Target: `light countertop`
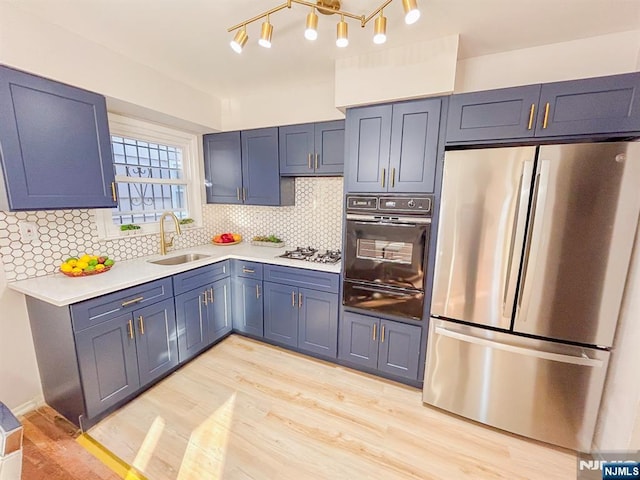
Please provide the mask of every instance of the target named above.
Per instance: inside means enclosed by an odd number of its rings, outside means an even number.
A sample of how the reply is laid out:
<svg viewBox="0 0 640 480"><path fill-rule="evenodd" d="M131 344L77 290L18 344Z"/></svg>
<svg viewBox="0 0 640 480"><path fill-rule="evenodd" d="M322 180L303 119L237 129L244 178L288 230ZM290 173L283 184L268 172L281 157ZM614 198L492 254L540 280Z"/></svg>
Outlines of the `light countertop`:
<svg viewBox="0 0 640 480"><path fill-rule="evenodd" d="M325 264L277 257L285 252L285 248L257 247L245 242L237 245L227 246L203 245L181 250L169 251L166 256L154 255L116 263L110 271L99 275L71 278L60 273L8 283L8 288L57 306L64 306L137 285L228 259L239 259L277 265L335 273L340 273L341 264ZM207 258L179 265L155 265L148 261L187 253L198 253L210 256Z"/></svg>

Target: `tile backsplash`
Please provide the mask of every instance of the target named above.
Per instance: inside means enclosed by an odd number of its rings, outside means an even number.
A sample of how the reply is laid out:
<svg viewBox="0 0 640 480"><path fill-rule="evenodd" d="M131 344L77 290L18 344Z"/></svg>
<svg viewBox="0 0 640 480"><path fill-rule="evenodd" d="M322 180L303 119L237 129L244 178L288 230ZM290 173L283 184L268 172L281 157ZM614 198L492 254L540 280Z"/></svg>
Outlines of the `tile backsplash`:
<svg viewBox="0 0 640 480"><path fill-rule="evenodd" d="M93 209L27 212L0 212L0 254L8 282L55 273L60 263L69 256L86 252L103 254L120 261L158 253L159 241L157 234L144 234L108 240L99 240ZM176 237L174 249L188 248L208 243L214 234L226 232L241 233L247 242L255 235L275 235L283 239L288 246L304 246L309 245L322 249L338 249L341 245L341 225L343 198L343 182L341 177L311 178L298 177L296 181L295 207L270 207L231 205L203 205L203 228L185 229L182 235ZM21 220L37 224L39 240L32 243L22 243L18 224Z"/></svg>

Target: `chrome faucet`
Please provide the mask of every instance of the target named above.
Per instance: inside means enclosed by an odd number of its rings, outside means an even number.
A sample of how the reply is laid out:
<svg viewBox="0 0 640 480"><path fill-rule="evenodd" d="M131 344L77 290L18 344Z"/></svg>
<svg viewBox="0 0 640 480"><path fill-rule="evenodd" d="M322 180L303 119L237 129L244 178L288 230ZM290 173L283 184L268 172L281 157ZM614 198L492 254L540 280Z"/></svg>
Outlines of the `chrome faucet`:
<svg viewBox="0 0 640 480"><path fill-rule="evenodd" d="M181 233L180 225L178 219L173 212L168 211L163 213L160 219L160 254L164 256L167 252L167 247L173 246L174 236L171 236L169 240L165 239L164 223L165 217L169 216L169 217L173 219L176 228L176 232L179 236Z"/></svg>

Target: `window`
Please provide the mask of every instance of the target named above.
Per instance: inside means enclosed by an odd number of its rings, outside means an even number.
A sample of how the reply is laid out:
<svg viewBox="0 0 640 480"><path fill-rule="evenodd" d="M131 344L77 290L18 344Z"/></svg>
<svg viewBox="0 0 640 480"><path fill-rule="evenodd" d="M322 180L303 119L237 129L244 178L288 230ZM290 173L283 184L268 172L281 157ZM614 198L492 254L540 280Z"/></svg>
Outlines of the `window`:
<svg viewBox="0 0 640 480"><path fill-rule="evenodd" d="M194 219L197 225L201 223L201 193L197 163L197 139L195 135L144 122L110 114L109 116L118 206L111 210L100 210L97 215L99 235L104 238L121 236L120 225L132 223L141 226L144 233L158 232L158 221L164 212L171 211L180 219L189 217Z"/></svg>

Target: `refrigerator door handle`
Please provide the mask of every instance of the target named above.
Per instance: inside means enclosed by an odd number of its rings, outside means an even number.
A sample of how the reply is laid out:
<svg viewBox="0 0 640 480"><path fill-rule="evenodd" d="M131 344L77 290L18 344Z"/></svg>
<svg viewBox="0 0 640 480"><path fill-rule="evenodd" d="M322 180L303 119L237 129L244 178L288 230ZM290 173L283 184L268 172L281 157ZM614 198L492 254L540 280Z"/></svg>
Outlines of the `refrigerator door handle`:
<svg viewBox="0 0 640 480"><path fill-rule="evenodd" d="M530 195L534 164L534 160L526 160L523 165L523 170L520 181L519 194L515 210L515 220L509 248L509 258L507 266L504 286L503 307L503 317L509 317L512 315L515 302L516 291L518 280L518 273L520 265L519 257L522 250L515 247L523 245L526 228L526 222L528 206L528 202ZM519 258L513 258L517 254Z"/></svg>
<svg viewBox="0 0 640 480"><path fill-rule="evenodd" d="M543 220L536 221L537 212L545 210L546 201L550 176L550 160L540 160L540 170L536 178L533 197L528 231L525 246L525 254L523 262L520 288L518 293L517 308L515 319L518 319L523 303L525 312L528 302L528 298L524 298L525 288L530 264L535 266L539 256L540 244L542 237Z"/></svg>
<svg viewBox="0 0 640 480"><path fill-rule="evenodd" d="M598 368L603 367L604 361L591 358L583 352L582 356L569 355L527 348L503 343L458 332L436 325L435 330L436 335L444 336L464 342L483 346L516 354L559 362Z"/></svg>

